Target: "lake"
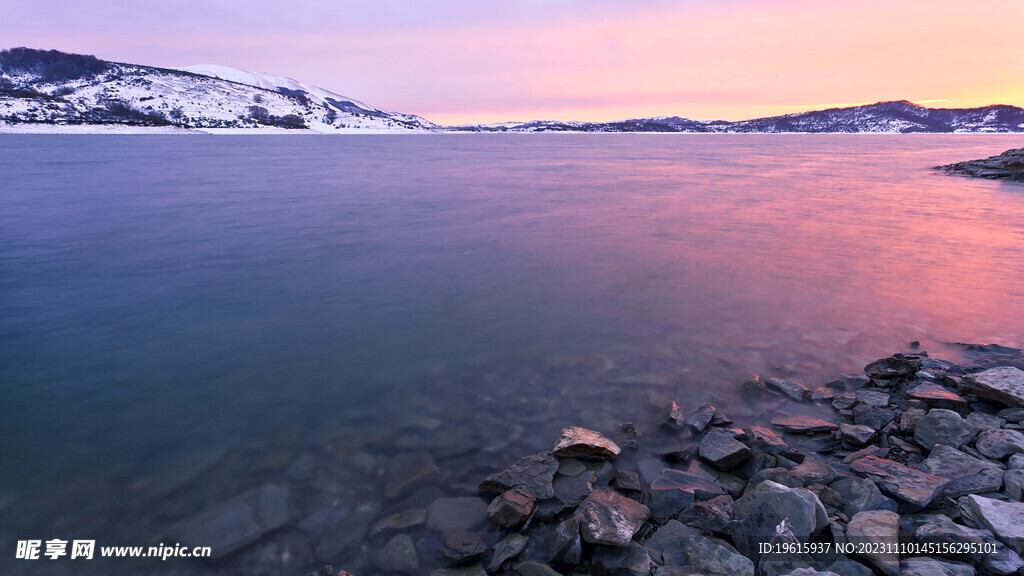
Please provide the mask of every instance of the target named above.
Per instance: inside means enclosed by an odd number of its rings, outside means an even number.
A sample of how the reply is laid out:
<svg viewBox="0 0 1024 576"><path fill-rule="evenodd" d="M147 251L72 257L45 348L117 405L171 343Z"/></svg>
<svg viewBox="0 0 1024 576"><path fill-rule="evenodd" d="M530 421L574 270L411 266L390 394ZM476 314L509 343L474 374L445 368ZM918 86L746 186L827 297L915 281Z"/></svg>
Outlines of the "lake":
<svg viewBox="0 0 1024 576"><path fill-rule="evenodd" d="M549 448L562 426L580 425L608 431L627 419L648 426L671 398L690 409L712 400L740 422L758 412L743 400L738 386L753 373L790 378L812 387L918 342L931 354L955 355L954 341L1024 345L1024 185L946 176L931 166L987 156L1021 145L1013 135L539 135L307 136L0 136L0 498L0 543L6 555L16 539L87 537L108 545L144 545L169 539L179 521L268 480L292 487L298 519L322 506L368 504L379 515L395 509L382 490L388 460L412 450L429 452L442 472L433 495L467 495L478 480L522 455ZM204 565L178 560L131 563L135 568L201 572ZM242 552L216 569L239 574L256 553ZM55 564L18 564L25 574L48 573ZM289 574L312 569L293 559ZM106 568L98 560L75 573Z"/></svg>

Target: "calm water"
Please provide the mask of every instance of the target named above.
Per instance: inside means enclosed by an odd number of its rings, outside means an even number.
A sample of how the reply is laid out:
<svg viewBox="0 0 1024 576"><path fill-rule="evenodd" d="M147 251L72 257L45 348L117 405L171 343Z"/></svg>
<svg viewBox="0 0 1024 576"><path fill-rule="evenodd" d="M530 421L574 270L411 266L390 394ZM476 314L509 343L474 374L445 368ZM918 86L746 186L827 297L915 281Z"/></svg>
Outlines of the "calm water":
<svg viewBox="0 0 1024 576"><path fill-rule="evenodd" d="M0 136L0 480L0 554L13 554L13 539L85 536L117 544L147 544L172 522L270 478L301 454L330 452L343 475L353 454L381 461L401 449L426 448L442 466L507 450L518 454L546 447L565 423L609 429L622 420L644 422L666 397L694 406L710 398L728 406L750 373L782 375L814 385L920 340L934 354L951 341L1024 344L1024 186L943 176L929 166L990 155L1021 144L1016 136L892 136L439 135L416 137L236 137ZM310 502L322 497L323 487L305 487ZM372 462L360 483L374 485Z"/></svg>

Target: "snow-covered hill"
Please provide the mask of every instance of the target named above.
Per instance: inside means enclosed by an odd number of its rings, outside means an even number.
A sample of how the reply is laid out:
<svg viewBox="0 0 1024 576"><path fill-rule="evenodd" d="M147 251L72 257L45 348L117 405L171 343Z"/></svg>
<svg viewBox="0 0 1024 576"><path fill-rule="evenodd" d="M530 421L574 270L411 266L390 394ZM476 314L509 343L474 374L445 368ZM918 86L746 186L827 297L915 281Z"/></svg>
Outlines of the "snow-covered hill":
<svg viewBox="0 0 1024 576"><path fill-rule="evenodd" d="M35 123L57 125L110 124L142 126L172 126L203 129L291 129L324 132L374 131L422 131L436 128L435 124L413 115L389 113L323 89L303 84L294 80L218 66L201 66L185 69L170 69L103 61L93 57L19 48L0 52L0 122L11 124Z"/></svg>

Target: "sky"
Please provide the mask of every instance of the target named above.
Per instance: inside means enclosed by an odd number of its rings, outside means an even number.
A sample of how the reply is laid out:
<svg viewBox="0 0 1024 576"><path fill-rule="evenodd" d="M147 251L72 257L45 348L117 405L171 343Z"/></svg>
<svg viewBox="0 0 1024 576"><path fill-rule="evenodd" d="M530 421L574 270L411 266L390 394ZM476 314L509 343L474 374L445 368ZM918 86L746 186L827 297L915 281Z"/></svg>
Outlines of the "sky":
<svg viewBox="0 0 1024 576"><path fill-rule="evenodd" d="M44 48L95 55L106 60L170 67L197 64L219 64L297 78L386 110L417 114L442 125L542 119L601 121L656 116L736 120L832 107L903 99L934 107L969 107L993 104L1024 105L1024 43L1020 30L1024 9L1022 0L866 0L835 2L828 0L330 0L315 1L225 0L41 0L7 3L0 19L0 47Z"/></svg>

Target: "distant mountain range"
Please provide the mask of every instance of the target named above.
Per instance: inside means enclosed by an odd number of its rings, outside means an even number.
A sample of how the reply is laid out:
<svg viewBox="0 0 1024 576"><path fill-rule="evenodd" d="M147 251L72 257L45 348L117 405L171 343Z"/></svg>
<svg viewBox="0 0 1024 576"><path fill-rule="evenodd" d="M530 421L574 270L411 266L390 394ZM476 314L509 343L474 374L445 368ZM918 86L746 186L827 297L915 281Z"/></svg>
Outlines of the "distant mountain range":
<svg viewBox="0 0 1024 576"><path fill-rule="evenodd" d="M415 115L383 111L353 99L288 78L216 65L204 65L175 69L103 61L92 56L22 48L0 51L0 125L107 125L141 127L173 127L199 129L287 129L323 132L399 131L504 132L662 132L691 133L1024 133L1024 108L1003 105L958 109L927 108L904 100L732 122L693 120L674 116L625 120L605 123L546 121L443 127Z"/></svg>

